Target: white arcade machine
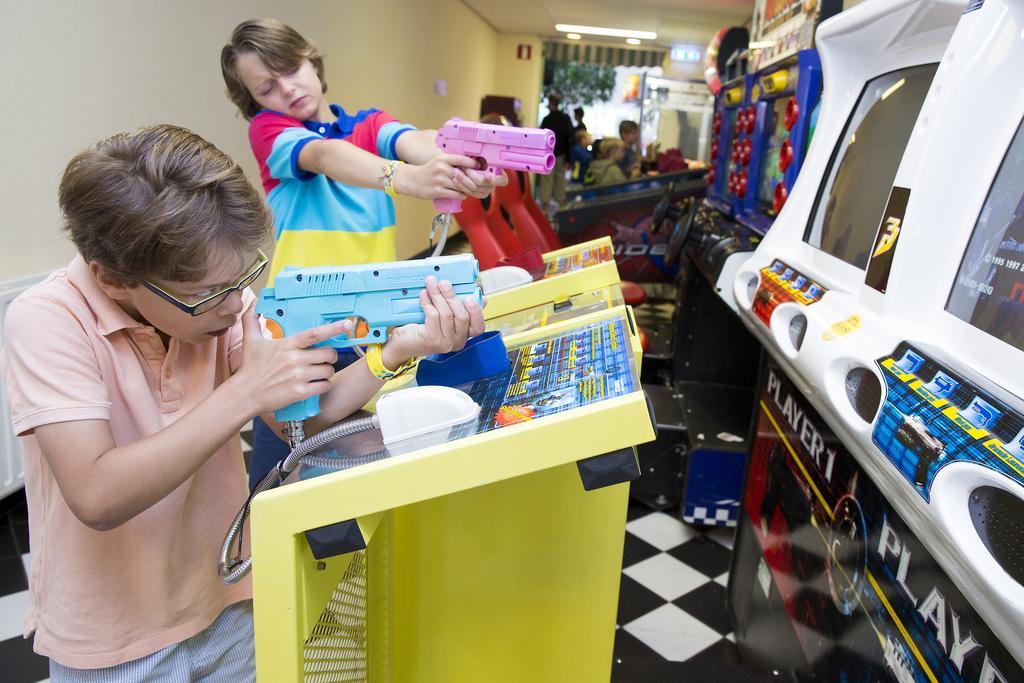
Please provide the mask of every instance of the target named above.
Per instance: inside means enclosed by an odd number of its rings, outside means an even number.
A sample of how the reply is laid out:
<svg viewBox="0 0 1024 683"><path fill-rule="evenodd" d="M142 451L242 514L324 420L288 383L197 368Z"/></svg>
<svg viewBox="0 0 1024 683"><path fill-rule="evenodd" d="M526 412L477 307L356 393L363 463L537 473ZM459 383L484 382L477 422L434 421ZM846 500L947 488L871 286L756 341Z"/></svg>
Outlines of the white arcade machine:
<svg viewBox="0 0 1024 683"><path fill-rule="evenodd" d="M760 380L754 443L747 473L729 595L744 656L842 681L1024 681L1024 399L1024 379L1011 371L1024 361L1024 315L1022 262L1024 177L1024 98L1019 65L1024 63L1024 6L1003 1L889 3L869 0L821 26L817 37L825 79L824 107L803 173L777 222L733 284L743 320L768 348ZM804 181L825 178L817 187Z"/></svg>

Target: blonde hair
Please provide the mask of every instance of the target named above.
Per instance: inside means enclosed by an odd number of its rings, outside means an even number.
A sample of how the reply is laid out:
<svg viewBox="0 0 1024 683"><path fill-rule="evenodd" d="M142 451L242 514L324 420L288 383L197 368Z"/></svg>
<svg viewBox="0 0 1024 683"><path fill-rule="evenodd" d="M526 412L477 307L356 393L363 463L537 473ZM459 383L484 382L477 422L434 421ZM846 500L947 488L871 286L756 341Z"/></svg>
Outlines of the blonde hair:
<svg viewBox="0 0 1024 683"><path fill-rule="evenodd" d="M248 121L262 110L240 78L237 68L237 59L242 54L255 53L270 71L277 73L288 73L299 65L303 59L309 59L316 71L324 93L328 90L324 75L323 55L317 48L294 29L275 19L267 18L242 22L234 30L228 43L222 48L221 57L222 74L226 84L228 96Z"/></svg>
<svg viewBox="0 0 1024 683"><path fill-rule="evenodd" d="M272 236L273 219L261 196L246 178L240 166L210 142L186 129L166 124L145 128L133 134L119 133L76 155L68 164L60 182L59 201L67 230L83 259L100 263L118 282L130 287L147 278L190 283L206 278L211 252L236 253L240 259L251 255Z"/></svg>
<svg viewBox="0 0 1024 683"><path fill-rule="evenodd" d="M599 149L597 155L597 159L607 159L611 157L615 150L624 148L625 146L621 139L614 137L606 137L601 140Z"/></svg>

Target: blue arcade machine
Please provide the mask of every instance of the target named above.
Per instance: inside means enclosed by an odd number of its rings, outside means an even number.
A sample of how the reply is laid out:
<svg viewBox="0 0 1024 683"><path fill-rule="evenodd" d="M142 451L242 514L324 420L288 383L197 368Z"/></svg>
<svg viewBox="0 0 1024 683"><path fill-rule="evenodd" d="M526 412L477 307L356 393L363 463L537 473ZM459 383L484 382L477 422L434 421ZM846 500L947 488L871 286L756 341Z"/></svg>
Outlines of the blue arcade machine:
<svg viewBox="0 0 1024 683"><path fill-rule="evenodd" d="M754 76L755 83L751 90L751 100L757 112L753 135L754 142L749 166L750 176L754 180L739 204L738 221L762 235L768 230L785 203L797 179L813 133L821 98L822 82L820 59L815 49L805 49L783 62L769 66Z"/></svg>

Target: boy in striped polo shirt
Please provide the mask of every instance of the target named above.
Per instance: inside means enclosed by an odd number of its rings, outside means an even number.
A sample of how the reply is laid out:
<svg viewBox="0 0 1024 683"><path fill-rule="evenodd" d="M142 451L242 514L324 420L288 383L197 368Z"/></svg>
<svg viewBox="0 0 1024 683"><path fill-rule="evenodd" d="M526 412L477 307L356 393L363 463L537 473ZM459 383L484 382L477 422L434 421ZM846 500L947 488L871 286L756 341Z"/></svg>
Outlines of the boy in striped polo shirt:
<svg viewBox="0 0 1024 683"><path fill-rule="evenodd" d="M476 160L460 155L442 154L435 144L436 130L418 130L381 110L367 109L351 114L327 100L322 53L295 30L272 18L239 23L222 51L221 66L230 99L250 123L249 137L276 225L277 243L270 269L271 281L283 266L343 265L396 260L395 213L390 194L410 195L421 199L487 197L495 186L507 184L506 178L476 170ZM287 446L260 421L256 421L249 483L256 484L273 465L288 454ZM354 353L341 353L339 365L354 361Z"/></svg>

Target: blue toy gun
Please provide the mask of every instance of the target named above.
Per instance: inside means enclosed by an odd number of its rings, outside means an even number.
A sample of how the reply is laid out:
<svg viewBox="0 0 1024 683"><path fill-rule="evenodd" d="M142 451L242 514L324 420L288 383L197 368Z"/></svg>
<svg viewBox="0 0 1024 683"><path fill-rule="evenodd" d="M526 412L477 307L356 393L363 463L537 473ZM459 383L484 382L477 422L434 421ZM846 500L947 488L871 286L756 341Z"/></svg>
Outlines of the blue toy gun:
<svg viewBox="0 0 1024 683"><path fill-rule="evenodd" d="M262 290L255 311L267 320L268 327L275 337L291 336L302 331L341 320L355 318L365 323L365 328L360 324L351 337L342 334L318 344L338 349L369 344L386 343L389 327L424 322L425 317L418 298L428 276L450 281L457 297L473 298L482 305L482 295L478 283L479 270L477 260L470 254L395 262L342 266L299 268L287 267L277 274L273 286ZM304 401L287 406L274 413L279 421L301 421L319 414L319 396L312 396Z"/></svg>

